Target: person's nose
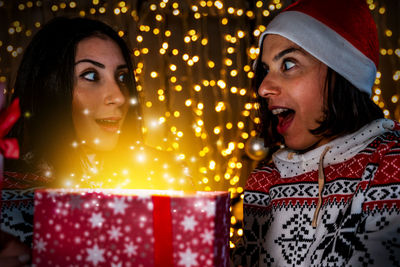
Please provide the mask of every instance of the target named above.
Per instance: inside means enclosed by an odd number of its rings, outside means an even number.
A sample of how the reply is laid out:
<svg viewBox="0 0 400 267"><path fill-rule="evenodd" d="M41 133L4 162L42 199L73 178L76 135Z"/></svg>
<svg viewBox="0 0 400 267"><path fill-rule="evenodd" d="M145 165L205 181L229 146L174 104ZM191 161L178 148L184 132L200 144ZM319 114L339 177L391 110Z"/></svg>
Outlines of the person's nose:
<svg viewBox="0 0 400 267"><path fill-rule="evenodd" d="M268 99L272 97L277 96L281 93L281 88L280 84L279 79L274 73L270 71L265 77L261 83L258 89L258 94L262 97Z"/></svg>
<svg viewBox="0 0 400 267"><path fill-rule="evenodd" d="M112 105L121 106L125 103L126 99L126 97L120 85L115 81L111 81L106 85L105 104L108 105Z"/></svg>

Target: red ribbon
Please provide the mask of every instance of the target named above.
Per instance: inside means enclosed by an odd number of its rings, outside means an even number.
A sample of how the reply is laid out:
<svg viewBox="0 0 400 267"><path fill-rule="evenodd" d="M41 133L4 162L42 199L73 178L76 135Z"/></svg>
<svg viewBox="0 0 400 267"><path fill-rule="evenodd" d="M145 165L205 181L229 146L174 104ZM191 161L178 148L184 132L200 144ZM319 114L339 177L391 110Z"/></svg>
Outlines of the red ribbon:
<svg viewBox="0 0 400 267"><path fill-rule="evenodd" d="M171 213L170 196L152 196L153 206L153 215L154 243L154 258L155 262L154 266L159 267L174 267L173 256L172 221Z"/></svg>
<svg viewBox="0 0 400 267"><path fill-rule="evenodd" d="M18 119L20 116L19 100L20 99L16 98L7 109L1 112L0 117L0 153L6 158L19 158L19 149L18 142L16 138L8 138L4 139L4 138Z"/></svg>

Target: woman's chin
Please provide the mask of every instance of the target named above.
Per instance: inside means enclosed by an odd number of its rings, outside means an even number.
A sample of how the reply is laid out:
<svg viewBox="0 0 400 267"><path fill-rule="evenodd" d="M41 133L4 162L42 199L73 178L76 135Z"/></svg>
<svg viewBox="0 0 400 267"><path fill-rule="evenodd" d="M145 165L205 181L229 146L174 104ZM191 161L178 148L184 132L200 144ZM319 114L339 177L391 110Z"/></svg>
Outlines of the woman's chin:
<svg viewBox="0 0 400 267"><path fill-rule="evenodd" d="M117 145L118 139L114 140L105 140L97 139L95 142L91 143L86 143L86 147L94 152L98 151L99 152L104 152L111 151L115 149Z"/></svg>

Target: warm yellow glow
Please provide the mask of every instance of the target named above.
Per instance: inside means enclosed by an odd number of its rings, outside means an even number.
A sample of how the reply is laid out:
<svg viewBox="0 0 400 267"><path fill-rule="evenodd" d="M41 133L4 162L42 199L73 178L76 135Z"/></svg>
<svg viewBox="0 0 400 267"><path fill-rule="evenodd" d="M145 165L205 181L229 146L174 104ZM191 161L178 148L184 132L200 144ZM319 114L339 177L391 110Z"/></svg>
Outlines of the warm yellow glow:
<svg viewBox="0 0 400 267"><path fill-rule="evenodd" d="M169 66L171 71L176 71L177 68L176 65L172 64Z"/></svg>
<svg viewBox="0 0 400 267"><path fill-rule="evenodd" d="M164 18L159 14L157 14L155 18L156 18L157 21L160 21Z"/></svg>
<svg viewBox="0 0 400 267"><path fill-rule="evenodd" d="M223 89L226 88L226 83L222 80L218 80L217 85L221 88Z"/></svg>
<svg viewBox="0 0 400 267"><path fill-rule="evenodd" d="M201 86L199 85L195 85L194 88L195 91L197 92L201 91Z"/></svg>
<svg viewBox="0 0 400 267"><path fill-rule="evenodd" d="M188 107L192 105L192 100L191 99L187 99L185 102L185 105Z"/></svg>
<svg viewBox="0 0 400 267"><path fill-rule="evenodd" d="M209 169L211 170L215 170L216 164L217 163L213 160L209 161Z"/></svg>

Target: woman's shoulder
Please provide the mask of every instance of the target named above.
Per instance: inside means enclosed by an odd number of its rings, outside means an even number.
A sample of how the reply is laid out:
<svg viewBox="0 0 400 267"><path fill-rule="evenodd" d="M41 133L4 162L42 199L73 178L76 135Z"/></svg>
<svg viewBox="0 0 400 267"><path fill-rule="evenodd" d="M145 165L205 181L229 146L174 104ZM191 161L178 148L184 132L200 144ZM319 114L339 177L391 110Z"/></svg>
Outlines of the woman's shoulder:
<svg viewBox="0 0 400 267"><path fill-rule="evenodd" d="M5 169L3 175L3 181L2 185L3 189L24 189L36 187L46 186L52 182L51 176L47 176L34 170L31 165L27 164L25 161L20 159L16 160L11 160L5 159Z"/></svg>

